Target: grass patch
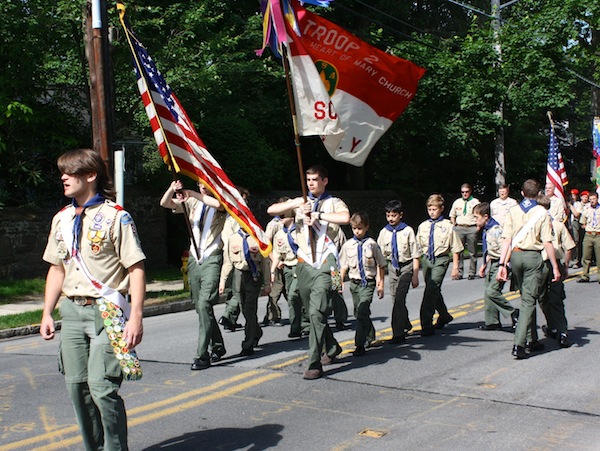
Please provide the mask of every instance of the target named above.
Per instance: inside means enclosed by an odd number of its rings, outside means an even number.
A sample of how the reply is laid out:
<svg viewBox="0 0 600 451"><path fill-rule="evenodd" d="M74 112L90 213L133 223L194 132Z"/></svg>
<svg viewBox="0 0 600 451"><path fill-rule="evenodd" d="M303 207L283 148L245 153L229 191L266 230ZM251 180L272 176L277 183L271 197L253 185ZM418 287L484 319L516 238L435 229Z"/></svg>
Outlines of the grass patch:
<svg viewBox="0 0 600 451"><path fill-rule="evenodd" d="M41 323L42 314L42 310L36 310L34 311L26 312L17 314L5 315L0 316L0 330L8 329L39 324ZM53 313L53 317L55 320L59 320L60 316L56 308Z"/></svg>
<svg viewBox="0 0 600 451"><path fill-rule="evenodd" d="M0 280L0 300L5 301L10 301L13 299L28 295L43 294L45 285L45 279L41 278L33 278L35 279L12 280Z"/></svg>
<svg viewBox="0 0 600 451"><path fill-rule="evenodd" d="M155 281L163 281L182 280L182 274L179 268L173 267L167 267L169 268L153 269L146 269L146 278L148 282Z"/></svg>

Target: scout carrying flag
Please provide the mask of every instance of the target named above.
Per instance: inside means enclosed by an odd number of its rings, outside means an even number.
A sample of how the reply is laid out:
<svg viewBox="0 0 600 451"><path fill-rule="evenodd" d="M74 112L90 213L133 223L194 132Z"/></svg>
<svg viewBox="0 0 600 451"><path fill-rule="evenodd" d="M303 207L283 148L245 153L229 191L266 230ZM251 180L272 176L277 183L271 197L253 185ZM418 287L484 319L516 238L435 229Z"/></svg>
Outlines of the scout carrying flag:
<svg viewBox="0 0 600 451"><path fill-rule="evenodd" d="M276 41L281 45L287 46L292 76L292 83L295 96L299 133L304 136L319 134L330 155L336 160L362 167L374 145L406 108L415 95L419 79L424 75L425 70L411 62L386 53L366 43L344 29L301 7L296 0L270 0L265 8L265 18L263 47ZM317 70L319 78L315 79L313 65Z"/></svg>
<svg viewBox="0 0 600 451"><path fill-rule="evenodd" d="M565 191L564 186L568 184L568 180L563 159L558 144L554 128L554 123L550 113L547 114L550 120L550 134L548 152L546 183L552 183L555 188L555 195L562 200L562 205L566 207Z"/></svg>
<svg viewBox="0 0 600 451"><path fill-rule="evenodd" d="M125 31L132 55L137 79L137 84L162 158L175 172L184 174L206 186L219 201L231 216L235 218L242 228L258 241L262 256L267 257L270 252L271 245L260 225L238 191L218 163L209 152L197 133L192 122L142 44L136 37L125 20L125 6L118 2L117 7L119 11L121 23Z"/></svg>

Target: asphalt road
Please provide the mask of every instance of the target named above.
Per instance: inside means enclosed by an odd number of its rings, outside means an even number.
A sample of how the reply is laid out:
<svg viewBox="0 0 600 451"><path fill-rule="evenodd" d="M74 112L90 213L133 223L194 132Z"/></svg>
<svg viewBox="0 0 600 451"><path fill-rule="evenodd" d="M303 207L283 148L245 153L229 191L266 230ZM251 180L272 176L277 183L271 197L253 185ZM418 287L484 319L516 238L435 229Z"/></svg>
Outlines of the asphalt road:
<svg viewBox="0 0 600 451"><path fill-rule="evenodd" d="M352 330L335 333L345 350L337 364L327 367L326 377L315 381L302 380L308 340L288 340L288 327L265 327L261 350L249 358L238 358L243 332L224 332L228 353L223 360L206 371L189 371L196 344L197 322L195 311L146 318L144 342L137 348L145 372L142 381L125 382L121 391L128 409L131 450L260 450L274 448L289 450L401 450L405 449L438 450L600 450L600 340L597 336L600 316L599 283L579 284L567 281L567 310L572 348L561 350L553 340L544 339L546 350L520 362L511 357L512 335L509 331L481 331L476 328L483 320L482 304L483 280L444 281L443 293L455 320L433 337L410 336L406 344L369 349L366 356L355 358L350 353L354 347ZM0 340L0 450L75 450L83 449L74 416L56 361L58 342L45 342L38 336ZM390 337L391 301L388 295L382 300L374 300L371 311L379 338ZM419 329L418 314L423 286L409 292L408 305L415 330ZM264 315L266 298L259 303L259 318ZM538 324L544 324L543 314L538 313ZM351 299L348 293L345 297L351 313ZM286 316L285 300L281 298L280 303ZM217 316L224 310L222 305L216 307ZM508 295L517 304L517 294Z"/></svg>

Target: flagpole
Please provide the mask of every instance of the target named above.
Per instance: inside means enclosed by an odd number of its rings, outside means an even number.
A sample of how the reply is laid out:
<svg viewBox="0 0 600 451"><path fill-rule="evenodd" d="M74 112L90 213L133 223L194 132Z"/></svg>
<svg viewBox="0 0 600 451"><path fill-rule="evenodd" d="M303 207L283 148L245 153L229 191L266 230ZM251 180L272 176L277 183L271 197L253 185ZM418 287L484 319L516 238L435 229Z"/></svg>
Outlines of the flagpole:
<svg viewBox="0 0 600 451"><path fill-rule="evenodd" d="M285 44L282 44L282 57L288 94L288 98L291 112L294 136L294 142L296 150L303 200L305 204L307 201L307 189L305 172L303 166L301 147L300 138L298 130L295 99L291 82L289 62L287 56L287 48ZM309 239L313 262L316 260L316 244L312 233L309 233Z"/></svg>
<svg viewBox="0 0 600 451"><path fill-rule="evenodd" d="M129 30L125 23L125 19L124 18L126 10L124 3L117 2L117 8L119 11L119 18L122 26L125 32L125 35L140 76L145 84L149 99L156 113L156 108L149 89L147 81L145 77L145 72L141 66L140 62L131 42L131 38ZM174 181L179 179L177 170L176 170L174 157L165 133L160 116L156 114L156 118L158 122L164 139L164 143L167 149L168 159L168 164ZM189 216L188 209L184 201L181 204L187 230L192 244L196 253L196 257L200 259L200 251L195 238Z"/></svg>
<svg viewBox="0 0 600 451"><path fill-rule="evenodd" d="M554 128L554 122L552 117L552 113L551 111L547 111L547 116L549 120L550 124L552 128L553 130Z"/></svg>

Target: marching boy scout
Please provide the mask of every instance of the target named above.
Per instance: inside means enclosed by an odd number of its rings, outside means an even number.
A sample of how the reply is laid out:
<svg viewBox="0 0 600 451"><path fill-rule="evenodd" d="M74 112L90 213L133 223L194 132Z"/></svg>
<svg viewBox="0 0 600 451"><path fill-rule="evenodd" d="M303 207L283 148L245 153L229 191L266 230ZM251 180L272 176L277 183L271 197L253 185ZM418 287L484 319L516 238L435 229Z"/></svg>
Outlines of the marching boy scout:
<svg viewBox="0 0 600 451"><path fill-rule="evenodd" d="M547 325L542 325L542 330L547 337L557 340L558 345L562 348L566 348L570 347L567 331L567 322L564 301L566 297L563 280L568 274L569 262L572 254L572 250L576 248L575 242L571 236L564 222L551 217L554 234L553 245L557 262L562 275L561 279L555 282L551 281L552 268L545 251L542 251L542 256L544 260L544 265L542 274L543 278L543 282L540 297L540 306L547 320ZM538 203L548 210L551 208L551 201L546 195L538 197Z"/></svg>
<svg viewBox="0 0 600 451"><path fill-rule="evenodd" d="M171 209L175 213L187 213L194 237L190 244L190 257L188 261L188 273L191 295L199 320L198 341L196 354L190 370L201 370L209 368L212 362L219 361L226 352L222 335L215 318L213 307L219 300L219 277L223 259L223 243L220 236L227 216L218 200L211 196L203 184L199 184L200 193L192 190L184 190L182 182L178 180L171 183L161 199L160 204L163 208ZM175 193L180 193L181 198L173 198Z"/></svg>
<svg viewBox="0 0 600 451"><path fill-rule="evenodd" d="M254 354L254 350L262 336L262 331L258 322L257 310L258 306L258 299L262 285L267 296L270 292L270 260L260 254L258 244L255 239L243 230L239 230L228 238L224 252L224 261L220 276L219 293L223 293L225 289L225 283L232 272L232 288L233 296L240 300L241 310L246 322L244 327L245 335L240 355L247 356Z"/></svg>
<svg viewBox="0 0 600 451"><path fill-rule="evenodd" d="M597 263L600 261L600 206L598 203L598 194L592 191L589 195L589 203L581 215L581 225L585 231L582 247L582 255L583 271L581 276L577 282L589 282L589 273L593 255Z"/></svg>
<svg viewBox="0 0 600 451"><path fill-rule="evenodd" d="M59 367L65 376L67 390L74 406L85 450L128 450L126 413L123 399L117 394L125 372L128 376L138 371L139 365L131 367L133 349L141 342L143 333L142 318L145 289L144 255L131 216L113 201L114 195L104 162L97 152L90 149L77 149L64 154L57 160L65 196L72 199L72 203L54 216L43 259L51 265L47 274L44 305L40 331L43 338L50 341L56 335L52 313L61 295L65 296L60 305L62 321ZM127 303L124 296L129 290L132 304ZM129 320L122 330L122 318L128 316ZM109 339L109 331L116 336ZM109 327L104 321L113 322Z"/></svg>
<svg viewBox="0 0 600 451"><path fill-rule="evenodd" d="M455 230L464 247L466 247L470 253L468 279L474 280L477 270L477 235L478 233L473 214L473 209L480 201L472 196L472 188L470 184L464 183L461 187L461 198L455 200L452 205L449 216L451 221L455 228ZM463 276L463 263L464 251L459 254L459 267L457 275L453 275L453 279L461 279Z"/></svg>
<svg viewBox="0 0 600 451"><path fill-rule="evenodd" d="M296 266L298 262L297 255L297 245L294 238L296 229L293 216L288 216L281 219L281 228L274 234L272 245L271 281L273 282L277 276L277 271L281 272L287 296L290 326L289 338L300 338L304 329L308 332L308 326L309 324L307 315L303 313L302 304L298 292L298 286L296 272Z"/></svg>
<svg viewBox="0 0 600 451"><path fill-rule="evenodd" d="M330 305L332 282L332 272L335 272L338 265L338 248L335 241L340 239L338 234L340 226L349 222L350 214L347 206L341 199L331 196L326 190L329 179L326 168L319 166L312 166L306 172L306 181L309 194L307 203L300 197L284 202L271 205L267 211L271 216L280 215L293 211L296 215L298 258L297 272L299 293L304 307L308 312L310 320L309 349L308 366L303 375L303 379L312 380L322 377L323 373L322 366L332 363L342 350L327 323L327 318L330 311Z"/></svg>
<svg viewBox="0 0 600 451"><path fill-rule="evenodd" d="M521 291L521 305L518 322L516 327L512 355L519 359L524 359L528 357L528 353L525 348L528 331L532 326L541 286L543 262L541 251L545 249L552 266L553 274L552 281L558 281L561 276L554 253L552 225L547 210L538 204L536 200L541 186L537 181L530 179L524 182L522 188L522 194L524 198L516 207L510 209L506 218L503 228L503 243L499 261L498 280L507 281L506 263L510 260L512 268L512 272L516 287ZM530 334L535 334L534 330L529 330Z"/></svg>
<svg viewBox="0 0 600 451"><path fill-rule="evenodd" d="M484 280L484 304L485 324L479 326L479 330L498 330L502 328L500 319L500 315L506 318L510 316L515 325L518 313L502 293L504 282L497 280L498 265L502 243L502 227L495 219L490 216L490 204L484 202L476 205L473 211L478 229L482 231L482 246L483 262L480 268L480 275Z"/></svg>
<svg viewBox="0 0 600 451"><path fill-rule="evenodd" d="M388 262L388 271L390 292L393 299L392 317L391 321L392 329L392 338L386 342L390 344L399 344L404 342L406 333L412 329L406 304L406 298L410 285L414 288L418 287L419 262L420 254L413 228L402 221L403 216L402 205L399 200L391 200L385 205L387 225L380 231L377 242Z"/></svg>
<svg viewBox="0 0 600 451"><path fill-rule="evenodd" d="M420 313L422 330L420 335L425 336L434 335L436 329L440 329L453 320L453 317L449 314L441 292L442 283L450 262L451 254L453 264L451 276L454 280L458 274L459 255L464 249L459 237L453 229L451 221L441 216L444 209L444 198L438 194L431 194L426 203L427 211L430 218L419 225L417 232L417 241L423 254L421 261L425 283L424 293ZM439 315L435 327L433 323L433 316L437 309Z"/></svg>
<svg viewBox="0 0 600 451"><path fill-rule="evenodd" d="M384 296L384 281L386 261L380 248L374 239L367 236L369 225L369 219L366 213L357 212L352 215L350 222L353 234L353 239L347 241L342 247L340 255L341 281L348 273L350 280L350 286L354 307L354 315L357 320L357 328L355 336L355 344L356 348L353 353L354 357L364 355L366 351L365 347L375 340L375 330L370 315L370 307L375 289L380 300Z"/></svg>

